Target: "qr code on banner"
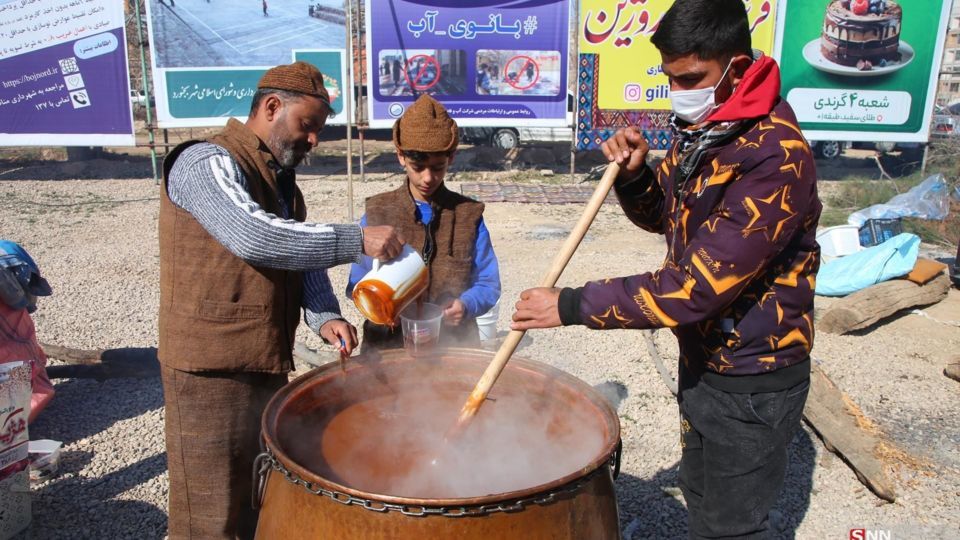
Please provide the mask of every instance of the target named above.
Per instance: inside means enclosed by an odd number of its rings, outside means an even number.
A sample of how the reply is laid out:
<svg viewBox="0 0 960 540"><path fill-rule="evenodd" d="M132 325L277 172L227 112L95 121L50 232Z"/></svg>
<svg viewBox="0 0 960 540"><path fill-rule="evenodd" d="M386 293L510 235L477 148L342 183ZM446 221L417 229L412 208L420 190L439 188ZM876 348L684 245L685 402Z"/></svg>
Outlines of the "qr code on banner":
<svg viewBox="0 0 960 540"><path fill-rule="evenodd" d="M75 57L68 57L70 58L60 59L59 62L62 74L66 75L67 74L78 72L79 70Z"/></svg>

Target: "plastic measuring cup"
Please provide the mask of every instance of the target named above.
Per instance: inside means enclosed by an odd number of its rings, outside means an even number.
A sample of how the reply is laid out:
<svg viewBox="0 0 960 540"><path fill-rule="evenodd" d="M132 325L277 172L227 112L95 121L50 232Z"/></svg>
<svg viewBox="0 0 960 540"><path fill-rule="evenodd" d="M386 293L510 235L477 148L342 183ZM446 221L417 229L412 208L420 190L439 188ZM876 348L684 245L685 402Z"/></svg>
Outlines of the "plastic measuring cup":
<svg viewBox="0 0 960 540"><path fill-rule="evenodd" d="M439 342L442 318L442 309L437 305L429 303L411 303L400 314L404 348L411 357L421 357L431 354Z"/></svg>

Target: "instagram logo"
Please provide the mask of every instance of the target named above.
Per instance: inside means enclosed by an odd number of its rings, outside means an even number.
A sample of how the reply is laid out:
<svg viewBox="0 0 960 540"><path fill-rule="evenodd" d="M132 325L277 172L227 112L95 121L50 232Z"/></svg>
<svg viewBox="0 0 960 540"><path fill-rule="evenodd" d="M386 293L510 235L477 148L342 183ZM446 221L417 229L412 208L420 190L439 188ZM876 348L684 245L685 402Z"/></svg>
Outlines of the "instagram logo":
<svg viewBox="0 0 960 540"><path fill-rule="evenodd" d="M637 102L641 100L643 96L643 89L641 85L633 83L625 84L624 91L624 97L625 101L630 102Z"/></svg>

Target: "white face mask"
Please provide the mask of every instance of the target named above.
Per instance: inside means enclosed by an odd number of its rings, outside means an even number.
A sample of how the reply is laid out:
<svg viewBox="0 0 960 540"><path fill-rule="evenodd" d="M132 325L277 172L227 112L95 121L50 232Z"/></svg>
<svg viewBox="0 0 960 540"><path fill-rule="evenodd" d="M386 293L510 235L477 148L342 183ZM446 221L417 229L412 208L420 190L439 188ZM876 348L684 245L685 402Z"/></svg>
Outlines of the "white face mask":
<svg viewBox="0 0 960 540"><path fill-rule="evenodd" d="M700 124L720 106L715 103L715 93L717 88L723 81L732 63L732 58L717 84L712 87L682 91L671 91L670 96L672 110L677 117L693 125Z"/></svg>

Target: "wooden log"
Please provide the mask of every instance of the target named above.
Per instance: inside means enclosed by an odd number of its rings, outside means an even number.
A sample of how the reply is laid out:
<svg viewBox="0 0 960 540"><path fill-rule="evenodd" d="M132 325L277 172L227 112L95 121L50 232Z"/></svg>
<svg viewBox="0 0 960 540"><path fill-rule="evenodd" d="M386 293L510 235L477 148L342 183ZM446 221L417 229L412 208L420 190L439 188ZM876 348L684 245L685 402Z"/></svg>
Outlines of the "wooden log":
<svg viewBox="0 0 960 540"><path fill-rule="evenodd" d="M815 363L812 368L810 389L804 411L804 419L822 439L827 449L837 454L854 470L859 480L881 499L891 502L896 500L895 490L883 467L883 463L878 456L880 436L865 429L857 419L861 415L860 411L851 409L851 402L822 371Z"/></svg>
<svg viewBox="0 0 960 540"><path fill-rule="evenodd" d="M955 356L950 360L949 360L943 371L945 376L954 380L960 382L960 356Z"/></svg>
<svg viewBox="0 0 960 540"><path fill-rule="evenodd" d="M101 357L104 351L103 349L93 350L85 350L70 348L48 343L40 342L42 348L48 357L55 358L68 364L81 365L89 365L101 363Z"/></svg>
<svg viewBox="0 0 960 540"><path fill-rule="evenodd" d="M818 329L831 334L843 334L868 327L887 317L905 309L937 303L946 297L950 286L950 279L946 274L942 274L924 285L919 285L907 280L896 279L877 284L837 300L827 308L817 323Z"/></svg>

